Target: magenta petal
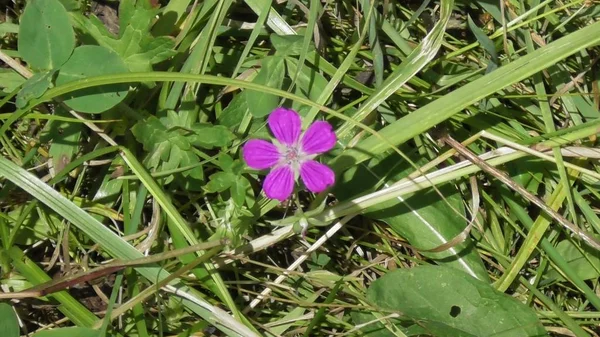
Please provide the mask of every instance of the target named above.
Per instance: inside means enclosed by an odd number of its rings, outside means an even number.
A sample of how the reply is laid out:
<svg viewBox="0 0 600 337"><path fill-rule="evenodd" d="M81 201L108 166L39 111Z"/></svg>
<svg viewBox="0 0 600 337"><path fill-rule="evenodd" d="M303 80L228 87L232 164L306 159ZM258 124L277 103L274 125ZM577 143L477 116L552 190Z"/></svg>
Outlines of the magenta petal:
<svg viewBox="0 0 600 337"><path fill-rule="evenodd" d="M291 167L287 166L282 166L271 171L267 176L263 184L263 188L267 197L271 199L276 199L282 202L289 198L292 193L294 185L294 178L293 173Z"/></svg>
<svg viewBox="0 0 600 337"><path fill-rule="evenodd" d="M302 151L307 154L317 154L326 152L332 149L335 145L337 139L332 127L328 122L322 121L317 121L310 126L306 131L301 141L302 147Z"/></svg>
<svg viewBox="0 0 600 337"><path fill-rule="evenodd" d="M268 124L273 134L280 143L287 145L291 145L297 142L301 133L301 120L299 115L295 111L283 108L277 108L268 116Z"/></svg>
<svg viewBox="0 0 600 337"><path fill-rule="evenodd" d="M323 191L335 183L335 173L329 167L325 165L312 160L302 163L300 170L300 174L303 181L306 186L311 192L318 193Z"/></svg>
<svg viewBox="0 0 600 337"><path fill-rule="evenodd" d="M254 139L247 142L242 149L243 157L248 166L254 169L265 169L274 166L279 160L281 156L276 146L271 143L264 140Z"/></svg>

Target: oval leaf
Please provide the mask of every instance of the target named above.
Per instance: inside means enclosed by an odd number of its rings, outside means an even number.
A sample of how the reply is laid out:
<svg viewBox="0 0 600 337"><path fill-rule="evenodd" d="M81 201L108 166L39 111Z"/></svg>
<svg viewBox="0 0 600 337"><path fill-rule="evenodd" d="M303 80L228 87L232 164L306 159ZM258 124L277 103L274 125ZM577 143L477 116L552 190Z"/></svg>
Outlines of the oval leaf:
<svg viewBox="0 0 600 337"><path fill-rule="evenodd" d="M404 317L419 321L419 325L426 329L429 335L440 336L448 336L448 331L454 331L453 336L486 336L503 337L548 336L534 311L514 298L498 291L488 284L455 269L438 266L421 266L410 269L401 269L388 273L373 283L367 292L368 300L383 309L401 312Z"/></svg>
<svg viewBox="0 0 600 337"><path fill-rule="evenodd" d="M256 77L253 81L255 83L262 84L272 88L281 89L285 75L285 65L283 57L275 56L264 59L261 69ZM273 111L279 104L280 98L275 95L256 91L252 91L246 96L248 108L254 117L264 117Z"/></svg>
<svg viewBox="0 0 600 337"><path fill-rule="evenodd" d="M16 102L17 107L23 108L27 105L29 101L33 99L38 98L43 95L46 91L52 84L53 78L57 70L49 70L51 71L36 73L26 81L22 88L17 95Z"/></svg>
<svg viewBox="0 0 600 337"><path fill-rule="evenodd" d="M68 13L59 0L33 0L28 2L21 19L19 28L18 51L23 58L32 69L43 70L57 69L65 63L69 58L75 47L75 38L73 29L70 24Z"/></svg>
<svg viewBox="0 0 600 337"><path fill-rule="evenodd" d="M17 317L12 307L5 303L0 303L0 335L4 337L20 337L20 330Z"/></svg>
<svg viewBox="0 0 600 337"><path fill-rule="evenodd" d="M428 250L449 242L467 226L466 217L460 194L456 187L448 185L438 187L444 199L432 189L407 196L383 202L366 210L365 215L373 219L385 222L398 234L408 240L410 244L421 250ZM372 191L376 188L382 186L382 180L388 186L407 176L414 168L404 161L399 162L397 155L390 155L382 160L373 160L367 164L362 164L347 171L343 175L334 190L335 195L342 200L348 200L352 198ZM441 252L430 252L422 251L422 255L435 260L437 264L449 266L466 272L484 281L489 281L487 272L479 255L475 249L471 238L467 237L465 241ZM417 165L423 165L425 160L415 160Z"/></svg>
<svg viewBox="0 0 600 337"><path fill-rule="evenodd" d="M71 58L64 65L60 70L56 81L57 85L61 85L70 82L94 76L104 75L127 72L128 70L121 58L114 52L102 46L93 46L81 46L75 49ZM128 85L121 83L78 90L65 95L65 103L74 110L87 113L101 113L113 107L124 99L128 90Z"/></svg>

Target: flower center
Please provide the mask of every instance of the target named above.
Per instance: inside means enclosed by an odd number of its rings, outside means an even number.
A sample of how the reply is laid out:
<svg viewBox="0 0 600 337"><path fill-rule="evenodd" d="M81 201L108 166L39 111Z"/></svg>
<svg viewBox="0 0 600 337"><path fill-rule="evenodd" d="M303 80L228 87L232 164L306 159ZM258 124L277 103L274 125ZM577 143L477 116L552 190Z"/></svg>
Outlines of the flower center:
<svg viewBox="0 0 600 337"><path fill-rule="evenodd" d="M290 164L299 160L300 155L299 151L296 147L292 146L286 148L284 155L284 159L286 163Z"/></svg>

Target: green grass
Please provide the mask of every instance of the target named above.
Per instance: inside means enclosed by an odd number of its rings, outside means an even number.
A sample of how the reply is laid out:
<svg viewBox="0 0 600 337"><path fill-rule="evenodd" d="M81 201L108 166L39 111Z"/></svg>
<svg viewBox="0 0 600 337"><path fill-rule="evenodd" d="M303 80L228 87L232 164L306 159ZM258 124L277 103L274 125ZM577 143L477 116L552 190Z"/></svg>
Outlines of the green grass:
<svg viewBox="0 0 600 337"><path fill-rule="evenodd" d="M86 333L116 336L412 336L598 336L600 255L594 244L600 237L599 201L600 197L597 137L600 124L597 56L600 42L600 7L592 1L450 1L276 1L259 0L161 1L160 10L141 0L108 2L108 6L76 0L61 2L66 10L47 17L24 16L25 2L11 3L0 17L0 147L0 288L4 294L16 292L115 260L135 260L147 255L165 256L160 263L140 265L37 299L10 300L0 293L19 318L20 333L76 334L59 328L78 326ZM337 173L335 188L313 195L299 185L292 201L281 203L267 198L261 188L266 172L251 170L243 162L240 149L249 138L271 138L265 118L273 108L283 105L301 113L304 127L316 120L327 120L336 130L338 145L319 158ZM64 51L52 55L52 45L60 45L72 31L63 24L67 15L78 45L99 45L124 63L118 72L87 55L89 64L74 64ZM165 252L225 238L227 247L176 256ZM502 172L492 172L458 154L448 136ZM49 31L45 45L30 36L41 21L62 31ZM0 316L0 331L13 337L16 318ZM91 113L70 110L73 96L84 96ZM103 24L116 29L122 23L119 38L103 33ZM541 210L523 191L529 192L548 206ZM63 68L97 72L74 76ZM106 20L90 24L91 12ZM110 110L93 110L112 101ZM57 77L42 77L50 69ZM116 13L121 21L105 19ZM51 63L51 69L33 67ZM116 94L128 86L128 95Z"/></svg>

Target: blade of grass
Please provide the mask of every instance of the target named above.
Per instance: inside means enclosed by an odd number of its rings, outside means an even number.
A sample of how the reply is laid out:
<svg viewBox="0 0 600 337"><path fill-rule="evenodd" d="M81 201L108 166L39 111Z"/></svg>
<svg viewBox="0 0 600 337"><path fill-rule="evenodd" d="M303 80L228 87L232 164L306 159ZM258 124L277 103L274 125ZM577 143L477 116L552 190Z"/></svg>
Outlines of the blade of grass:
<svg viewBox="0 0 600 337"><path fill-rule="evenodd" d="M83 327L91 327L100 320L85 307L75 299L66 291L62 291L49 296L60 303L59 310L74 323L78 326ZM7 250L10 257L15 268L30 282L35 285L50 281L51 279L46 273L24 254L22 250L15 246Z"/></svg>
<svg viewBox="0 0 600 337"><path fill-rule="evenodd" d="M356 121L362 121L374 110L426 66L436 55L441 45L446 27L452 12L453 0L441 1L440 19L428 35L423 40L418 47L414 49L404 62L386 79L376 92L369 97L351 118ZM353 136L350 132L354 126L346 122L337 131L338 139L346 139Z"/></svg>
<svg viewBox="0 0 600 337"><path fill-rule="evenodd" d="M323 105L327 102L342 79L345 77L348 70L354 62L355 57L361 48L366 35L368 25L372 17L370 14L373 10L374 1L372 4L367 14L364 26L358 40L351 49L340 66L335 72L321 94L315 102L316 104ZM314 106L313 105L303 120L303 127L305 128L313 122L316 116L319 111L318 107Z"/></svg>
<svg viewBox="0 0 600 337"><path fill-rule="evenodd" d="M0 157L0 174L52 209L91 238L95 242L105 249L110 255L123 260L129 260L144 257L136 249L94 218L33 175L6 159ZM251 336L258 335L222 310L210 304L201 298L198 293L184 285L177 279L172 285L177 293L186 297L183 301L184 305L204 319L214 324L222 331L230 336L246 335ZM139 273L147 279L152 282L166 278L170 274L155 264L136 268Z"/></svg>
<svg viewBox="0 0 600 337"><path fill-rule="evenodd" d="M582 291L590 303L598 310L600 306L600 299L592 289L579 277L577 273L559 252L555 249L554 245L546 238L544 236L541 240L540 245L554 264L556 265L572 284ZM530 218L529 213L524 206L517 202L507 188L503 188L501 191L501 196L508 206L512 214L530 231L531 231L534 225L534 221Z"/></svg>
<svg viewBox="0 0 600 337"><path fill-rule="evenodd" d="M270 8L268 17L267 24L276 34L281 35L295 35L296 33L292 27L272 8ZM260 5L259 0L243 0L259 17L262 13L262 8Z"/></svg>
<svg viewBox="0 0 600 337"><path fill-rule="evenodd" d="M532 75L581 50L595 45L600 42L600 22L596 22L545 46L453 91L402 118L379 131L379 135L395 145L401 144L451 117L470 105L510 85L518 82ZM358 143L358 144L332 160L329 164L338 172L388 150L387 145L380 142L378 138L370 137Z"/></svg>
<svg viewBox="0 0 600 337"><path fill-rule="evenodd" d="M257 2L262 1L262 3L258 4L259 8L260 8L259 13L260 13L255 25L245 46L240 57L239 56L238 62L232 73L232 78L237 77L239 70L246 59L255 43L268 16L272 1L270 0L256 0Z"/></svg>
<svg viewBox="0 0 600 337"><path fill-rule="evenodd" d="M538 97L539 106L547 133L556 131L554 120L550 105L547 98L547 94L542 75L536 72L533 76L535 90ZM577 214L575 210L575 205L573 196L570 191L571 187L562 156L559 148L555 146L552 150L556 163L561 183L566 194L569 210L571 214L572 222L577 226ZM524 32L524 34L528 52L534 52L535 50L532 38L530 32Z"/></svg>

